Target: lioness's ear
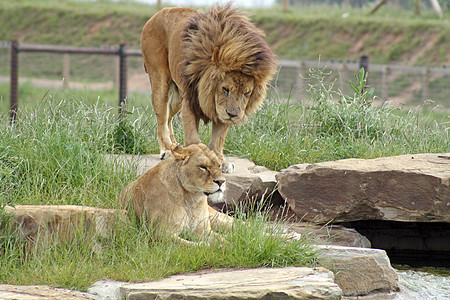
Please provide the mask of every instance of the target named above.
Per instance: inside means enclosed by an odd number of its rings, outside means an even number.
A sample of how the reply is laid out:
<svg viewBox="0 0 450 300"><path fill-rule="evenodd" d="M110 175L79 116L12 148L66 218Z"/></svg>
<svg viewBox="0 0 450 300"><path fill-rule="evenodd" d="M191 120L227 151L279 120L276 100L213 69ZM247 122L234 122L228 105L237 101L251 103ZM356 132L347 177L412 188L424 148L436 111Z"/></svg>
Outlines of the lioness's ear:
<svg viewBox="0 0 450 300"><path fill-rule="evenodd" d="M174 144L171 145L171 151L173 156L178 160L183 160L186 158L187 154L185 148L182 147L174 143Z"/></svg>

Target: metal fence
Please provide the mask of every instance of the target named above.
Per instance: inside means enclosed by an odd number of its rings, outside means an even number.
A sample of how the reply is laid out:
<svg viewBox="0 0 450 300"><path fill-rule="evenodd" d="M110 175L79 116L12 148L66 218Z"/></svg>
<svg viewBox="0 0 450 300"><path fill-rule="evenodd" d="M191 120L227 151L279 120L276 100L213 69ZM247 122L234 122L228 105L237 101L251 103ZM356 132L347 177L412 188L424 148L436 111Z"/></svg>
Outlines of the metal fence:
<svg viewBox="0 0 450 300"><path fill-rule="evenodd" d="M117 56L119 59L118 86L119 98L119 110L124 104L127 94L127 56L141 56L141 51L136 49L126 49L125 44L121 44L116 48L70 47L64 46L42 45L20 44L15 39L9 43L10 49L10 118L12 122L15 120L18 106L18 95L19 53L24 52L51 53L68 54L111 55ZM67 70L66 63L62 73L70 74L70 70ZM9 44L3 42L0 46Z"/></svg>
<svg viewBox="0 0 450 300"><path fill-rule="evenodd" d="M375 90L374 94L379 103L388 101L394 104L405 104L409 106L414 106L423 104L427 102L432 102L447 109L450 108L450 69L444 68L438 68L423 66L417 67L392 64L388 65L368 64L368 85ZM275 84L279 93L285 97L287 93L292 101L303 100L308 97L308 90L311 84L311 79L308 75L311 69L324 69L329 71L330 75L327 76L325 84L329 84L333 83L333 90L351 95L352 92L347 81L355 81L355 75L362 65L356 62L336 61L287 61L283 60L279 62L281 67L278 77L278 82Z"/></svg>
<svg viewBox="0 0 450 300"><path fill-rule="evenodd" d="M85 69L81 72L83 81L101 81L111 83L101 85L110 89L117 85L119 96L119 108L127 97L128 83L131 83L131 89L148 92L150 88L147 77L143 70L143 64L140 49L127 49L123 43L117 47L104 47L92 48L21 44L14 42L0 42L0 75L8 73L4 66L9 65L9 75L6 79L10 82L10 102L11 120L15 118L18 104L19 60L20 55L20 68L26 69L27 75L32 77L63 77L64 86L72 86L71 75L76 68L76 64L83 64ZM445 108L450 108L450 69L442 68L405 66L393 64L385 65L371 64L366 67L369 73L369 86L375 89L378 101L390 101L394 103L405 103L410 106L423 104L427 100L432 100ZM309 89L313 79L309 78L310 69L324 68L331 73L326 78L326 84L333 84L333 90L348 94L352 93L348 84L348 80L354 81L354 76L361 67L361 62L326 60L317 61L305 60L293 61L281 60L279 72L272 83L271 97L277 97L283 100L287 99L292 102L303 101L309 98ZM101 57L116 57L115 63L101 59ZM71 63L71 58L75 53L78 58ZM87 89L90 84L83 84ZM58 57L50 56L56 53Z"/></svg>

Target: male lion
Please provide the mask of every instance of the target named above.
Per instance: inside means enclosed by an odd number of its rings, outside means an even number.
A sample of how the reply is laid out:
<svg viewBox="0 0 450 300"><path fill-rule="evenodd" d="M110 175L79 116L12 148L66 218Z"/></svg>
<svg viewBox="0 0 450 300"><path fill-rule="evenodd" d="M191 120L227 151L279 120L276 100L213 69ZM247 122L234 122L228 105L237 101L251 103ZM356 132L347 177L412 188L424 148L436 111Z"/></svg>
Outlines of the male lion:
<svg viewBox="0 0 450 300"><path fill-rule="evenodd" d="M201 238L207 237L211 232L211 226L217 228L222 225L230 229L234 219L213 209L207 202L207 197L214 202L221 202L226 182L221 170L221 163L216 154L203 144L191 145L186 148L173 144L171 150L171 156L149 170L135 181L126 186L119 196L121 203L128 209L132 207L139 219L148 220L157 227L157 233L167 233L176 239L188 243L192 242L180 238L179 235L184 232L193 234Z"/></svg>
<svg viewBox="0 0 450 300"><path fill-rule="evenodd" d="M226 135L230 124L240 124L262 104L266 94L266 85L276 71L277 64L275 56L264 39L264 34L251 23L245 14L228 5L222 6L215 6L204 12L186 8L165 8L153 16L144 26L141 38L141 45L145 69L149 76L152 89L152 101L157 119L157 134L161 160L169 155L170 145L175 142L172 124L173 117L182 109L182 118L185 145L201 143L198 131L200 118L206 123L212 120L212 131L209 146L223 162L223 148ZM232 172L232 165L223 164L225 172ZM173 94L169 98L169 89Z"/></svg>

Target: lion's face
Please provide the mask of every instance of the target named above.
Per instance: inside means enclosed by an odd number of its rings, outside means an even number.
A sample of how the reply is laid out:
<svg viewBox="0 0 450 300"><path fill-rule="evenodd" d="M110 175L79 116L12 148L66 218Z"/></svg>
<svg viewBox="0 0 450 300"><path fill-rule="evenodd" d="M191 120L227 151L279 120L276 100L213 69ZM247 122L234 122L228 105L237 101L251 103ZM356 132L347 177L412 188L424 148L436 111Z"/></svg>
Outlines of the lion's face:
<svg viewBox="0 0 450 300"><path fill-rule="evenodd" d="M254 78L237 71L233 71L229 72L226 72L223 80L217 85L217 89L215 95L215 106L217 115L219 120L224 123L239 123L244 118L248 102L255 86Z"/></svg>
<svg viewBox="0 0 450 300"><path fill-rule="evenodd" d="M172 153L179 165L179 172L177 176L183 188L189 192L197 194L201 193L207 196L209 202L214 203L222 202L223 194L225 187L225 179L221 170L221 162L214 152L204 145L202 143L197 145L191 145L185 148L178 146L172 147Z"/></svg>

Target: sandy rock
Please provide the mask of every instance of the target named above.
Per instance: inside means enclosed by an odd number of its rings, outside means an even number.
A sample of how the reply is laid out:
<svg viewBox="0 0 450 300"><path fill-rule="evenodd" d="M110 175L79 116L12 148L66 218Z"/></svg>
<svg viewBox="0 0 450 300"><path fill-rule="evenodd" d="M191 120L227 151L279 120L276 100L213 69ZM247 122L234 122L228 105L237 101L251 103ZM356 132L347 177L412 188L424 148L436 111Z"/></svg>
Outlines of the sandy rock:
<svg viewBox="0 0 450 300"><path fill-rule="evenodd" d="M323 268L288 267L290 268L266 268L220 271L186 275L177 275L158 281L146 283L130 284L121 287L122 298L130 300L145 299L242 299L341 299L341 289L333 281L333 273Z"/></svg>
<svg viewBox="0 0 450 300"><path fill-rule="evenodd" d="M57 300L61 299L74 300L83 300L94 299L81 293L63 289L46 286L26 286L8 285L0 284L0 299L5 300Z"/></svg>
<svg viewBox="0 0 450 300"><path fill-rule="evenodd" d="M376 249L338 246L319 246L320 252L319 256L322 265L335 273L335 281L343 291L343 295L348 296L359 296L382 293L384 295L397 291L399 287L397 272L391 267L389 259L384 250Z"/></svg>
<svg viewBox="0 0 450 300"><path fill-rule="evenodd" d="M407 155L369 159L350 159L312 164L305 164L295 165L281 171L277 176L279 184L278 189L293 211L304 221L310 221L324 223L331 221L336 222L342 222L362 220L384 220L418 222L450 222L450 153L448 154L427 154Z"/></svg>
<svg viewBox="0 0 450 300"><path fill-rule="evenodd" d="M356 231L356 230L343 227L344 226L335 225L319 226L303 222L298 223L293 223L288 225L288 228L293 231L304 235L310 239L314 244L334 245L369 248L371 247L371 243L367 238Z"/></svg>
<svg viewBox="0 0 450 300"><path fill-rule="evenodd" d="M15 230L21 238L25 238L34 242L38 237L42 239L56 234L61 238L69 238L75 229L93 233L99 237L108 237L113 229L113 225L118 218L126 222L126 211L119 211L112 209L103 209L91 207L68 205L17 205L15 206L6 206L4 210L12 215L9 224L9 230Z"/></svg>

